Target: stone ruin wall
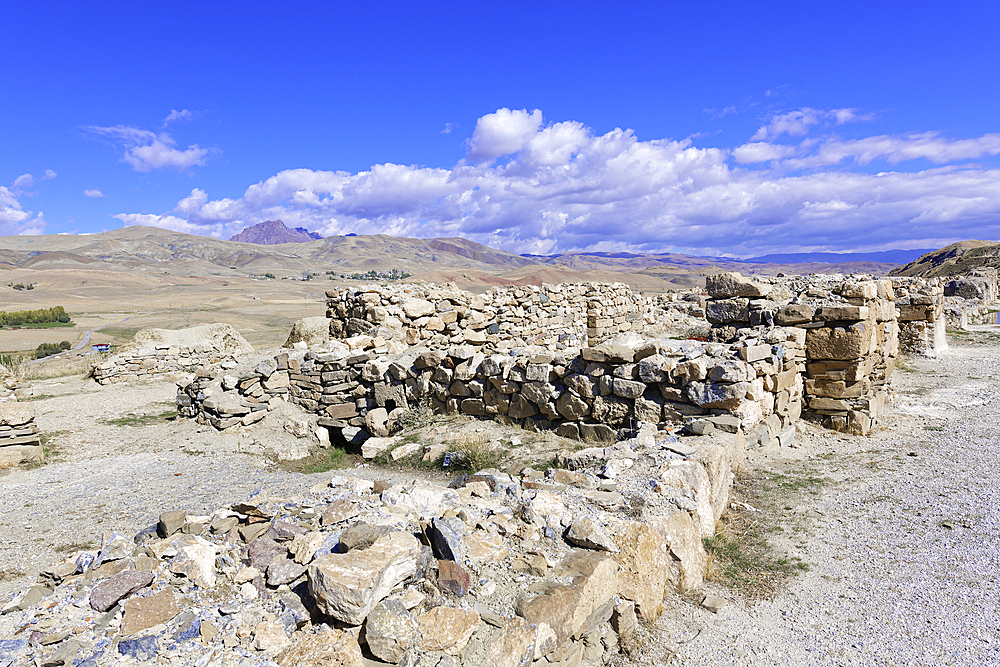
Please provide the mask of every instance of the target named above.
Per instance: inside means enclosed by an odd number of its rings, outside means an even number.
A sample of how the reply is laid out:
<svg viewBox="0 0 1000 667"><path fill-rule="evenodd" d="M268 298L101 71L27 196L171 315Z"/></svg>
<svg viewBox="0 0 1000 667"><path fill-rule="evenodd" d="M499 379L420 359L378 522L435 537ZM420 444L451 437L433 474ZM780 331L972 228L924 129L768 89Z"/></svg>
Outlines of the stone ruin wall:
<svg viewBox="0 0 1000 667"><path fill-rule="evenodd" d="M642 329L644 324L651 323L652 302L623 284L580 283L555 285L496 287L480 295L459 290L453 285L398 285L327 292L327 316L330 320L330 335L337 339L370 333L433 349L469 344L496 350L538 345L552 351L598 344L620 333Z"/></svg>
<svg viewBox="0 0 1000 667"><path fill-rule="evenodd" d="M944 309L948 326L958 329L964 329L971 325L1000 323L996 312L991 310L991 306L1000 299L1000 290L998 290L998 271L994 268L984 267L973 270L969 274L947 281L944 286Z"/></svg>
<svg viewBox="0 0 1000 667"><path fill-rule="evenodd" d="M16 402L0 402L0 470L27 463L40 463L45 459L39 433L35 420L35 407Z"/></svg>
<svg viewBox="0 0 1000 667"><path fill-rule="evenodd" d="M133 382L168 373L193 372L205 366L218 365L233 358L208 345L202 345L194 347L174 347L167 344L154 347L144 348L114 356L94 367L93 378L102 385Z"/></svg>
<svg viewBox="0 0 1000 667"><path fill-rule="evenodd" d="M361 428L376 436L384 436L392 413L421 405L438 413L458 413L493 419L535 430L550 429L565 437L608 442L616 441L619 429L637 429L641 422L675 430L686 424L689 431L701 434L716 430L749 434L752 445L771 448L791 438L802 408L805 333L797 329L775 328L758 337L752 331L730 344L653 339L635 348L608 344L556 353L488 354L469 344L442 350L410 350L401 354L377 354L386 341L364 335L346 339L353 351L347 355L296 350L256 363L245 361L229 371L204 369L177 395L180 412L221 429L253 423L262 419L273 400L286 400L320 416L319 424L350 442Z"/></svg>
<svg viewBox="0 0 1000 667"><path fill-rule="evenodd" d="M197 326L179 330L147 329L140 331L114 355L93 367L92 376L101 385L136 381L170 373L192 373L202 368L212 366L235 367L237 358L253 353L253 349L235 328L227 324L218 323Z"/></svg>
<svg viewBox="0 0 1000 667"><path fill-rule="evenodd" d="M738 274L721 274L707 278L709 298L706 308L707 318L712 325L711 340L727 340L742 330L780 326L800 328L805 334L806 366L804 377L804 416L835 430L863 434L871 433L891 394L890 379L899 349L899 327L896 319L895 292L891 280L859 277L822 276L748 279Z"/></svg>

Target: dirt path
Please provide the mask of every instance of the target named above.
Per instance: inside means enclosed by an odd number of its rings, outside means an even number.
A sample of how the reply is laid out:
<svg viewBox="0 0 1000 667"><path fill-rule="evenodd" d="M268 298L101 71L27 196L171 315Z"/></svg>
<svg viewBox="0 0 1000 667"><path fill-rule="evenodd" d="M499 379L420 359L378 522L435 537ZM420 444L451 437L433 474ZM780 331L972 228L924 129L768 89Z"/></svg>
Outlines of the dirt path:
<svg viewBox="0 0 1000 667"><path fill-rule="evenodd" d="M795 475L805 470L824 478L819 495L798 494L788 506L774 541L792 557L799 556L811 567L772 601L749 602L715 585L714 591L734 601L716 615L681 597L657 624L660 646L651 648L645 664L698 665L1000 665L1000 525L997 463L1000 459L1000 335L995 326L955 341L944 359L907 361L897 375L897 401L885 427L870 438L841 437L810 428L797 447L756 462L763 469Z"/></svg>

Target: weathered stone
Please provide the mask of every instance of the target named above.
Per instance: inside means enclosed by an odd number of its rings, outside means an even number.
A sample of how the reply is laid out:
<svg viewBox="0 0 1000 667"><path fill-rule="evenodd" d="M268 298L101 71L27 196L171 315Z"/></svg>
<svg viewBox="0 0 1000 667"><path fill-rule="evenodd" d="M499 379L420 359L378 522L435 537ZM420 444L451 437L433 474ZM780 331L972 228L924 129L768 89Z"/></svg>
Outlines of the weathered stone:
<svg viewBox="0 0 1000 667"><path fill-rule="evenodd" d="M706 276L706 288L711 298L715 299L735 297L750 297L757 298L766 297L772 293L773 289L771 285L760 283L735 272L727 272Z"/></svg>
<svg viewBox="0 0 1000 667"><path fill-rule="evenodd" d="M576 421L586 416L590 413L590 405L584 400L570 391L564 391L555 404L559 413L568 420L572 421Z"/></svg>
<svg viewBox="0 0 1000 667"><path fill-rule="evenodd" d="M354 635L349 632L338 630L330 630L325 632L304 635L276 656L275 660L280 667L365 667L364 659L359 645Z"/></svg>
<svg viewBox="0 0 1000 667"><path fill-rule="evenodd" d="M277 623L264 621L255 625L254 632L254 639L253 646L258 650L263 652L268 655L275 655L290 645L291 643L283 627Z"/></svg>
<svg viewBox="0 0 1000 667"><path fill-rule="evenodd" d="M380 538L390 533L393 529L389 526L382 525L376 526L371 525L364 522L358 522L345 530L341 535L339 539L339 544L341 552L345 553L349 551L366 549L373 544Z"/></svg>
<svg viewBox="0 0 1000 667"><path fill-rule="evenodd" d="M268 585L276 587L284 584L288 584L294 581L304 574L306 570L306 566L297 562L293 559L289 558L274 558L268 566L267 571L267 581Z"/></svg>
<svg viewBox="0 0 1000 667"><path fill-rule="evenodd" d="M534 653L537 628L523 619L514 617L506 621L501 629L500 636L489 646L486 663L490 667L526 667L531 664Z"/></svg>
<svg viewBox="0 0 1000 667"><path fill-rule="evenodd" d="M730 299L722 299L710 301L706 307L706 319L712 324L721 324L744 323L749 321L748 299L744 298L732 298Z"/></svg>
<svg viewBox="0 0 1000 667"><path fill-rule="evenodd" d="M151 573L126 570L98 582L91 591L90 600L90 607L97 611L105 612L120 601L152 583L154 577Z"/></svg>
<svg viewBox="0 0 1000 667"><path fill-rule="evenodd" d="M460 500L457 491L425 483L417 483L408 489L402 485L395 486L383 492L382 499L385 504L400 507L424 517L438 516L446 509L459 504Z"/></svg>
<svg viewBox="0 0 1000 667"><path fill-rule="evenodd" d="M361 447L362 455L365 459L372 459L389 450L396 444L396 438L386 437L371 437L366 440Z"/></svg>
<svg viewBox="0 0 1000 667"><path fill-rule="evenodd" d="M159 624L168 622L179 613L175 600L173 587L168 586L157 593L143 597L134 596L122 602L123 616L121 626L121 635L126 637Z"/></svg>
<svg viewBox="0 0 1000 667"><path fill-rule="evenodd" d="M687 392L691 401L703 408L716 409L733 409L739 406L746 397L749 383L742 382L734 383L718 383L694 381L688 384Z"/></svg>
<svg viewBox="0 0 1000 667"><path fill-rule="evenodd" d="M251 542L248 548L248 556L251 566L260 572L265 572L271 561L277 557L283 557L287 552L287 547L267 537L259 537Z"/></svg>
<svg viewBox="0 0 1000 667"><path fill-rule="evenodd" d="M215 545L200 537L196 537L197 542L181 547L178 554L170 561L168 568L172 573L185 575L200 587L209 589L215 585L215 562L217 551Z"/></svg>
<svg viewBox="0 0 1000 667"><path fill-rule="evenodd" d="M630 413L630 405L627 401L616 397L598 396L594 401L592 412L593 418L605 425L619 426L625 423ZM586 436L581 431L581 435Z"/></svg>
<svg viewBox="0 0 1000 667"><path fill-rule="evenodd" d="M461 565L454 561L450 560L438 560L438 587L459 597L466 595L470 588L471 583L469 574Z"/></svg>
<svg viewBox="0 0 1000 667"><path fill-rule="evenodd" d="M644 620L651 623L661 614L670 561L663 538L646 524L639 522L625 522L613 528L612 538L619 550L615 557L620 569L619 573L617 593L627 599L634 601L639 612Z"/></svg>
<svg viewBox="0 0 1000 667"><path fill-rule="evenodd" d="M466 524L459 517L440 517L432 520L426 532L432 548L439 559L453 561L460 563L463 561L462 546L462 537L466 531Z"/></svg>
<svg viewBox="0 0 1000 667"><path fill-rule="evenodd" d="M384 438L389 435L388 422L388 412L383 406L369 410L365 417L365 426L370 433L375 436L380 438Z"/></svg>
<svg viewBox="0 0 1000 667"><path fill-rule="evenodd" d="M319 557L308 568L309 589L321 611L350 625L360 625L377 602L385 598L392 589L416 574L420 551L420 544L412 534L393 532L378 539L368 549L351 551L345 554L330 554Z"/></svg>
<svg viewBox="0 0 1000 667"><path fill-rule="evenodd" d="M419 616L417 620L420 630L420 638L419 649L425 651L441 651L451 655L456 655L463 650L480 624L480 615L474 611L459 608L438 606Z"/></svg>
<svg viewBox="0 0 1000 667"><path fill-rule="evenodd" d="M617 396L628 399L634 399L642 396L646 389L646 385L642 382L624 379L615 377L612 382L612 392Z"/></svg>
<svg viewBox="0 0 1000 667"><path fill-rule="evenodd" d="M584 548L612 552L617 552L618 548L612 539L594 519L589 517L584 517L573 522L566 534L566 540L572 544Z"/></svg>
<svg viewBox="0 0 1000 667"><path fill-rule="evenodd" d="M431 316L435 313L435 307L431 302L421 299L408 298L403 300L402 308L406 316L410 319L414 319Z"/></svg>
<svg viewBox="0 0 1000 667"><path fill-rule="evenodd" d="M159 517L157 528L157 532L161 538L165 538L181 531L186 521L187 515L186 511L181 510L162 513Z"/></svg>
<svg viewBox="0 0 1000 667"><path fill-rule="evenodd" d="M776 323L781 326L786 326L809 322L813 321L814 312L813 308L805 304L790 304L779 309L775 318Z"/></svg>
<svg viewBox="0 0 1000 667"><path fill-rule="evenodd" d="M615 606L611 620L612 626L616 633L621 637L626 637L638 628L638 621L635 612L635 602L628 600L624 600Z"/></svg>
<svg viewBox="0 0 1000 667"><path fill-rule="evenodd" d="M415 647L419 639L419 627L417 621L407 610L403 603L397 599L387 599L376 605L365 621L365 637L370 651L378 659L393 664L398 663L405 653Z"/></svg>
<svg viewBox="0 0 1000 667"><path fill-rule="evenodd" d="M873 350L875 341L875 327L873 322L861 321L847 327L821 327L808 330L806 336L806 351L809 359L838 360L849 360L858 359L868 354Z"/></svg>
<svg viewBox="0 0 1000 667"><path fill-rule="evenodd" d="M515 606L516 612L530 623L538 624L545 623L550 626L556 637L556 645L561 645L572 637L579 637L606 621L610 618L614 594L618 586L618 566L613 557L592 552L573 552L562 561L561 566L572 578L569 584L551 582L539 595L523 594L518 598Z"/></svg>

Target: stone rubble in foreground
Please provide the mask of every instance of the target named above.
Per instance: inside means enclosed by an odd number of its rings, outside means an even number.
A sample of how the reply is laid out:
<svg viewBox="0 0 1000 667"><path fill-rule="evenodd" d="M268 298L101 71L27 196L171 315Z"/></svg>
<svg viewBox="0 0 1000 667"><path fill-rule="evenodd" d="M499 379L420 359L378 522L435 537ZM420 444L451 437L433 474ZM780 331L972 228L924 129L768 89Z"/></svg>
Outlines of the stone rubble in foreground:
<svg viewBox="0 0 1000 667"><path fill-rule="evenodd" d="M23 665L318 665L535 666L608 664L619 652L619 638L631 634L639 620L653 621L660 615L666 592L699 588L708 560L701 541L727 504L732 472L745 455L746 439L728 432L682 439L645 427L633 438L608 447L594 447L559 456L562 467L510 475L492 469L458 477L447 486L411 481L395 485L340 475L294 498L267 497L260 493L204 516L189 515L181 507L160 514L158 523L134 536L98 535L99 550L75 552L41 574L36 584L3 603L0 616L0 666Z"/></svg>

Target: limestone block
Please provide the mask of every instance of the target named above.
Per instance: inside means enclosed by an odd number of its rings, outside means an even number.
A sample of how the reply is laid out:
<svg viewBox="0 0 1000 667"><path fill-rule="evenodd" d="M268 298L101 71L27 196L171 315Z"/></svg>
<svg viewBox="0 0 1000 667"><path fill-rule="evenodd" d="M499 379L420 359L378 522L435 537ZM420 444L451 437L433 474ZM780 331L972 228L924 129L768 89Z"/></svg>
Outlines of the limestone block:
<svg viewBox="0 0 1000 667"><path fill-rule="evenodd" d="M759 298L769 296L773 290L772 286L760 283L735 272L726 272L706 277L706 288L711 298L715 299L735 297L748 297Z"/></svg>
<svg viewBox="0 0 1000 667"><path fill-rule="evenodd" d="M416 574L420 551L420 544L412 534L399 532L392 532L379 538L368 549L352 550L345 554L328 554L315 559L308 569L308 579L309 589L321 611L349 625L360 625L378 602L385 598L391 590Z"/></svg>
<svg viewBox="0 0 1000 667"><path fill-rule="evenodd" d="M419 649L426 651L441 651L450 655L456 655L462 651L478 628L481 619L477 612L461 608L438 606L417 617L420 633Z"/></svg>
<svg viewBox="0 0 1000 667"><path fill-rule="evenodd" d="M671 582L683 590L690 590L700 587L707 567L708 555L705 550L701 534L689 513L679 510L666 515L645 517L645 522L663 538L670 553L678 563L679 577Z"/></svg>
<svg viewBox="0 0 1000 667"><path fill-rule="evenodd" d="M641 617L650 623L656 620L662 612L662 605L671 562L667 552L665 538L644 523L631 521L612 526L612 538L618 549L615 558L619 566L619 581L617 591L619 595L635 603Z"/></svg>
<svg viewBox="0 0 1000 667"><path fill-rule="evenodd" d="M297 641L278 654L274 659L280 667L364 667L364 659L356 637L350 632L339 630L329 630L321 633L302 635Z"/></svg>
<svg viewBox="0 0 1000 667"><path fill-rule="evenodd" d="M852 360L864 357L874 350L875 338L875 322L862 321L846 327L824 327L807 330L806 339L806 351L809 359L837 360Z"/></svg>
<svg viewBox="0 0 1000 667"><path fill-rule="evenodd" d="M569 583L548 582L539 595L525 593L520 596L515 604L516 612L530 623L538 625L546 623L555 634L557 647L573 637L579 637L598 626L610 618L614 600L614 595L618 587L618 564L612 556L594 552L576 551L566 556L560 564L560 570L565 571L572 577Z"/></svg>

